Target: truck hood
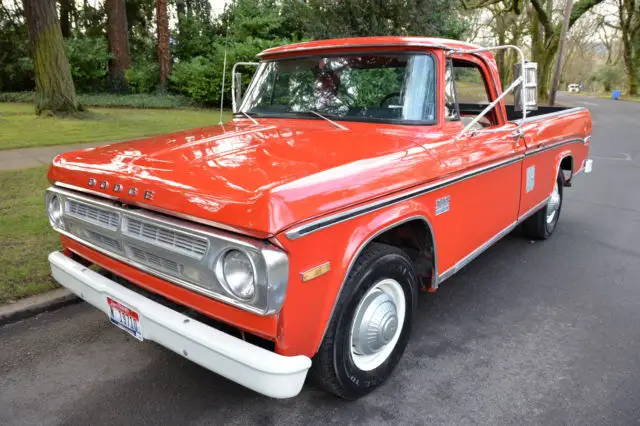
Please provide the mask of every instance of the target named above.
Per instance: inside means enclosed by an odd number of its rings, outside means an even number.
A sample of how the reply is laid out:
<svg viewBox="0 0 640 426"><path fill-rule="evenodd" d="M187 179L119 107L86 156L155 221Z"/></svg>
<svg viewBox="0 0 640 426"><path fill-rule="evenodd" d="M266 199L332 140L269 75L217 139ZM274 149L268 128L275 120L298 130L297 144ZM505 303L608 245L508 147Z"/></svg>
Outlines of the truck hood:
<svg viewBox="0 0 640 426"><path fill-rule="evenodd" d="M348 131L339 129L324 121L310 120L261 120L258 126L246 120L238 120L224 125L207 127L65 153L54 159L48 177L51 182L75 187L112 198L126 204L134 204L170 214L187 215L197 220L217 224L224 228L259 237L271 236L294 224L418 183L420 176L410 170L429 155L425 149L403 136L401 126L387 126L383 129L368 123L350 123ZM136 189L135 194L129 192L130 187Z"/></svg>

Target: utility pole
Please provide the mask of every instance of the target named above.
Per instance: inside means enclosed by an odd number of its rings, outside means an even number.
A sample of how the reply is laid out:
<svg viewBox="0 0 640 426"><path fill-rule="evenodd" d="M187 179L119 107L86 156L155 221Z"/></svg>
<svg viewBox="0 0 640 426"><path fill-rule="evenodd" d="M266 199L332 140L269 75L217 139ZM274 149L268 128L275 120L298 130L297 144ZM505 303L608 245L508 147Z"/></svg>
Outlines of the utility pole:
<svg viewBox="0 0 640 426"><path fill-rule="evenodd" d="M565 19L563 27L561 31L559 43L558 57L556 63L556 67L549 97L549 105L553 106L555 103L556 93L558 88L564 55L564 50L565 40L567 36L572 8L573 4L573 0L567 0L566 4L565 13Z"/></svg>

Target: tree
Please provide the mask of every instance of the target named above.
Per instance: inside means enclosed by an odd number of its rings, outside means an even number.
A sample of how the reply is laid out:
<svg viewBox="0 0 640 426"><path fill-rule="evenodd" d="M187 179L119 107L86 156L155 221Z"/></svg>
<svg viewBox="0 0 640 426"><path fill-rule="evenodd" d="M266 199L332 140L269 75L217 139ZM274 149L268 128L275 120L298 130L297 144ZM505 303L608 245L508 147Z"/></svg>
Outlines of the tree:
<svg viewBox="0 0 640 426"><path fill-rule="evenodd" d="M74 13L75 9L75 5L73 0L59 0L60 8L60 25L63 38L69 38L71 34L71 18Z"/></svg>
<svg viewBox="0 0 640 426"><path fill-rule="evenodd" d="M634 96L638 94L638 75L640 64L640 0L617 0L619 26L621 33L622 51L628 82L628 90L630 95Z"/></svg>
<svg viewBox="0 0 640 426"><path fill-rule="evenodd" d="M157 33L157 48L158 60L160 71L160 87L166 91L168 87L168 80L171 69L171 60L169 44L169 31L167 7L167 0L157 0L156 5Z"/></svg>
<svg viewBox="0 0 640 426"><path fill-rule="evenodd" d="M416 35L421 36L430 35L454 38L460 38L465 29L464 21L459 18L454 9L454 3L446 0L311 0L309 4L311 12L306 22L306 33L313 38L324 38L381 35Z"/></svg>
<svg viewBox="0 0 640 426"><path fill-rule="evenodd" d="M568 30L568 26L571 12L573 5L573 0L567 0L566 6L564 24L561 30L558 53L556 61L556 69L554 74L553 81L549 97L549 105L554 105L555 103L556 93L558 88L565 52L565 46Z"/></svg>
<svg viewBox="0 0 640 426"><path fill-rule="evenodd" d="M57 18L54 0L25 0L24 4L30 42L33 57L36 82L36 114L41 115L46 113L57 114L63 114L76 113L81 109L78 103L67 57L64 48L62 35Z"/></svg>
<svg viewBox="0 0 640 426"><path fill-rule="evenodd" d="M553 21L553 0L530 0L533 7L531 29L532 51L532 57L533 61L538 63L538 96L540 100L546 101L549 96L549 87L551 72L553 64L556 59L559 47L561 34L564 23L561 19L558 23ZM573 6L569 20L567 30L571 29L578 19L593 7L602 2L604 0L579 0Z"/></svg>
<svg viewBox="0 0 640 426"><path fill-rule="evenodd" d="M549 87L552 68L557 57L564 20L554 16L554 5L553 0L461 0L464 8L469 9L482 9L501 2L505 5L505 11L511 11L517 15L526 13L529 25L529 34L531 41L532 60L538 63L538 98L542 101L547 101L549 94ZM569 19L567 30L571 28L584 14L605 0L579 0L573 6Z"/></svg>
<svg viewBox="0 0 640 426"><path fill-rule="evenodd" d="M126 88L125 79L125 73L132 65L129 48L127 19L125 5L125 0L106 0L105 4L107 16L107 34L109 50L111 57L109 63L109 85L113 91L122 91Z"/></svg>

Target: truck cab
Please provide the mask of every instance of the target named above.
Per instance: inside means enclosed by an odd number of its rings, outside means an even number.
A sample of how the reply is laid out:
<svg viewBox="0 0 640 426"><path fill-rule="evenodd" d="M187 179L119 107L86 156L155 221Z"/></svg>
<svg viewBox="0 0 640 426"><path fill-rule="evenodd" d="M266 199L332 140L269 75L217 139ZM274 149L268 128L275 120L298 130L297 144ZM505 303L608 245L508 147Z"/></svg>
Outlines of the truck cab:
<svg viewBox="0 0 640 426"><path fill-rule="evenodd" d="M105 313L111 322L139 340L152 340L216 373L275 399L299 394L307 375L327 391L349 400L363 396L385 382L401 358L415 324L420 291L432 292L479 254L519 225L531 238L550 239L559 222L564 191L580 172L590 172L591 117L585 108L541 107L535 104L535 64L520 60L514 83L503 91L492 50L453 40L416 37L371 37L307 42L273 48L258 54L259 64L244 94L234 86L234 119L228 123L67 153L55 158L49 170L46 203L51 226L60 234L63 250L49 255L53 278ZM241 81L234 71L232 81Z"/></svg>

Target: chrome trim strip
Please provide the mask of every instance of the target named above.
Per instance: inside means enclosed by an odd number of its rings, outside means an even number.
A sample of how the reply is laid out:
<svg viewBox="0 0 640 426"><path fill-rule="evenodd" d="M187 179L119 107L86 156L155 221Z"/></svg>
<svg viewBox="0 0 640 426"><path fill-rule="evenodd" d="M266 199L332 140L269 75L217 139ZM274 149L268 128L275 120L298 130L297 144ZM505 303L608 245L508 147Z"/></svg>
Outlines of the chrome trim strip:
<svg viewBox="0 0 640 426"><path fill-rule="evenodd" d="M490 239L474 250L438 277L438 284L440 284L452 276L469 263L503 237L513 230L516 226L518 222L516 221L509 225Z"/></svg>
<svg viewBox="0 0 640 426"><path fill-rule="evenodd" d="M420 196L451 185L481 174L485 173L513 164L522 160L525 155L520 155L488 165L484 167L474 169L456 176L441 181L420 186L412 190L393 196L385 198L324 217L303 225L293 228L286 232L287 239L294 240L334 225L389 206Z"/></svg>
<svg viewBox="0 0 640 426"><path fill-rule="evenodd" d="M545 206L550 197L547 197L541 202L537 204L523 214L519 216L517 220L506 227L462 259L438 277L438 285L452 276L465 266L514 229L515 227L534 214L541 208Z"/></svg>
<svg viewBox="0 0 640 426"><path fill-rule="evenodd" d="M327 321L321 338L320 343L324 340L325 335L332 318L339 299L341 295L350 272L354 264L364 249L377 237L387 231L403 224L415 220L423 220L428 227L432 237L433 247L433 270L431 286L433 290L437 289L437 257L436 240L433 228L427 217L420 215L416 215L391 224L380 230L366 239L355 252L350 261L339 290L334 300L333 306Z"/></svg>
<svg viewBox="0 0 640 426"><path fill-rule="evenodd" d="M524 121L523 119L511 120L511 122L518 124L526 124L543 120L549 118L567 115L579 112L588 109L585 107L575 107L564 110L528 117Z"/></svg>
<svg viewBox="0 0 640 426"><path fill-rule="evenodd" d="M131 202L127 204L175 217L204 225L209 226L223 230L256 238L263 239L270 237L270 234L258 232L253 232L248 229L238 228L221 223L174 211L169 210L154 206L141 202ZM54 181L54 186L64 188L97 196L101 198L105 198L118 201L120 198L116 196L65 183L64 182Z"/></svg>
<svg viewBox="0 0 640 426"><path fill-rule="evenodd" d="M537 204L525 212L524 214L520 215L517 221L518 224L522 222L527 219L534 214L540 209L546 205L550 197L547 197L541 202Z"/></svg>
<svg viewBox="0 0 640 426"><path fill-rule="evenodd" d="M406 47L413 47L434 48L446 50L453 50L453 48L439 44L413 41L411 42L377 43L373 43L365 44L361 43L326 46L297 47L285 50L270 51L275 48L266 49L255 56L259 58L265 58L271 56L293 54L291 53L310 52L322 50L327 51L331 51L362 48L360 49L382 48L397 47L401 46Z"/></svg>
<svg viewBox="0 0 640 426"><path fill-rule="evenodd" d="M580 138L574 138L558 142L528 151L524 152L526 157L538 154L539 153L554 149L562 146L574 143L581 143L585 144L586 139Z"/></svg>

